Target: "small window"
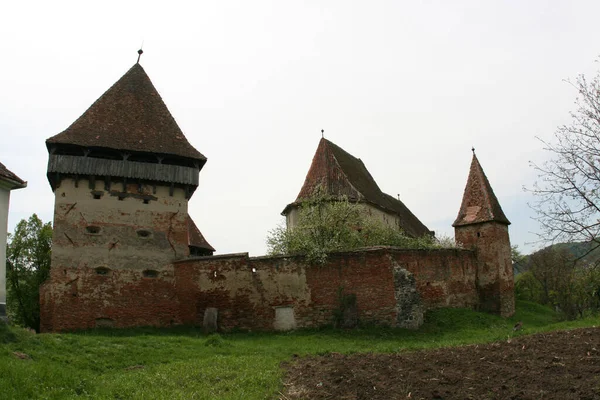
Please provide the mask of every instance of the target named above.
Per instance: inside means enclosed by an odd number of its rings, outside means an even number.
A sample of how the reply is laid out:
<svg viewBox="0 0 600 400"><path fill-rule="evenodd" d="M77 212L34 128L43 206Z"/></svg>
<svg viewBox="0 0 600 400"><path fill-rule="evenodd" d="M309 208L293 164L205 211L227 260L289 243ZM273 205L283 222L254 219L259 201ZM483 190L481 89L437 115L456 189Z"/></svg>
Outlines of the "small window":
<svg viewBox="0 0 600 400"><path fill-rule="evenodd" d="M148 199L143 199L143 203L145 204L149 204L150 200Z"/></svg>
<svg viewBox="0 0 600 400"><path fill-rule="evenodd" d="M138 237L143 238L149 238L152 236L152 232L148 230L138 230L137 233Z"/></svg>
<svg viewBox="0 0 600 400"><path fill-rule="evenodd" d="M119 201L123 201L125 197L126 196L123 196L119 195L118 198Z"/></svg>
<svg viewBox="0 0 600 400"><path fill-rule="evenodd" d="M143 272L143 276L147 278L154 278L158 277L158 271L154 270L144 270Z"/></svg>
<svg viewBox="0 0 600 400"><path fill-rule="evenodd" d="M87 226L86 228L86 232L89 234L96 235L100 234L101 230L102 229L98 226Z"/></svg>
<svg viewBox="0 0 600 400"><path fill-rule="evenodd" d="M477 232L477 236L478 238L481 237L481 233L479 232Z"/></svg>
<svg viewBox="0 0 600 400"><path fill-rule="evenodd" d="M93 199L97 199L95 200L101 199L102 195L101 197L101 194L95 193L93 195Z"/></svg>
<svg viewBox="0 0 600 400"><path fill-rule="evenodd" d="M110 274L110 269L105 267L96 267L95 270L96 274L102 276L106 276Z"/></svg>

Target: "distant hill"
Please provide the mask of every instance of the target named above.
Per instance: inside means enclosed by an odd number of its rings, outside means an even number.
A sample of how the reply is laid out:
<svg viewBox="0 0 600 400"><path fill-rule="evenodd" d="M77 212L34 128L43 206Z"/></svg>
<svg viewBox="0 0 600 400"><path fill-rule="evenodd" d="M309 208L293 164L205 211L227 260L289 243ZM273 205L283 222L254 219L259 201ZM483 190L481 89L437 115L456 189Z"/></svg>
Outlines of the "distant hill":
<svg viewBox="0 0 600 400"><path fill-rule="evenodd" d="M548 246L529 255L525 255L522 261L518 263L514 263L513 267L515 275L525 272L529 269L530 257L535 254L549 248L554 248L558 250L565 249L569 251L575 258L579 259L578 261L581 265L600 263L600 248L598 248L598 243L592 242L574 242L570 243L559 243Z"/></svg>

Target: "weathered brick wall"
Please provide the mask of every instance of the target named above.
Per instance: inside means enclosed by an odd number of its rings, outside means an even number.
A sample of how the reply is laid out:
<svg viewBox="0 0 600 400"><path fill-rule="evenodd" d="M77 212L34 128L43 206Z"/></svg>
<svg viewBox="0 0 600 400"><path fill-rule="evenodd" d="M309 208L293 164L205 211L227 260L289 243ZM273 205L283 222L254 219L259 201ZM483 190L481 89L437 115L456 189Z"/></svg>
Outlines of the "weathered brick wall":
<svg viewBox="0 0 600 400"><path fill-rule="evenodd" d="M477 300L475 281L476 260L473 252L461 250L436 250L428 251L379 248L353 252L332 254L325 266L308 266L302 257L270 257L250 258L245 254L194 259L174 263L177 293L181 303L181 322L191 324L201 324L205 308L217 308L219 312L219 323L222 329L273 329L276 307L293 307L297 327L310 327L331 324L334 319L334 314L340 307L340 294L355 294L360 322L397 326L399 313L394 283L394 269L402 268L413 274L425 309L439 307L475 307Z"/></svg>
<svg viewBox="0 0 600 400"><path fill-rule="evenodd" d="M108 324L112 320L115 326L162 325L177 317L173 271L169 265L174 261L188 256L187 201L183 189L175 188L171 196L169 187L161 186L115 183L106 186L102 180L90 181L65 178L55 190L54 230L50 277L40 290L42 329L47 331L94 327L97 322ZM144 270L157 277L145 276Z"/></svg>
<svg viewBox="0 0 600 400"><path fill-rule="evenodd" d="M52 268L50 277L43 285L40 296L41 320L41 330L45 332L84 329L100 326L128 327L143 326L166 326L179 323L179 302L175 294L173 269L167 266L159 269L157 277L145 277L142 270L130 269L117 269L109 271L106 275L98 275L93 268Z"/></svg>
<svg viewBox="0 0 600 400"><path fill-rule="evenodd" d="M397 264L414 274L416 278L418 290L427 309L442 307L473 307L477 304L476 277L477 261L473 252L457 249L441 249L437 250L413 250L393 251L389 254Z"/></svg>
<svg viewBox="0 0 600 400"><path fill-rule="evenodd" d="M476 224L456 227L455 232L456 240L466 248L474 250L477 254L478 264L477 274L478 284L479 308L484 311L492 312L505 316L511 316L515 313L514 282L510 242L507 225L494 222L487 222Z"/></svg>
<svg viewBox="0 0 600 400"><path fill-rule="evenodd" d="M202 324L205 309L213 307L218 309L220 329L271 330L275 328L276 313L283 307L293 312L293 327L315 327L333 323L336 311L340 309L340 294L356 296L358 317L361 322L393 326L418 326L418 314L413 324L403 324L411 312L438 307L476 307L478 302L476 280L477 261L474 252L463 250L402 250L387 248L376 248L353 252L332 254L324 266L308 266L302 257L265 257L251 258L246 254L230 255L181 260L156 268L158 276L145 277L142 269L130 268L112 269L100 276L95 269L84 266L70 267L52 267L50 278L41 289L42 328L45 332L89 328L100 325L123 327L150 325L165 326L172 324ZM412 295L410 286L404 291L396 287L399 281L403 285L412 280L418 294Z"/></svg>

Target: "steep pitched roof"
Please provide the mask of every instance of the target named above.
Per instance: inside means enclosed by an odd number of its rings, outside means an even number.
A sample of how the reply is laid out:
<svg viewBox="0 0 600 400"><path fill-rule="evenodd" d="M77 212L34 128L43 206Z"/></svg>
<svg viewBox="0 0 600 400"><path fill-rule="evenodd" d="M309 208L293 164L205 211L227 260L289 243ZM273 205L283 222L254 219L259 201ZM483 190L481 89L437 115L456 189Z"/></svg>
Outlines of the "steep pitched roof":
<svg viewBox="0 0 600 400"><path fill-rule="evenodd" d="M483 170L474 153L459 213L453 225L453 227L493 221L508 225L510 224L501 207Z"/></svg>
<svg viewBox="0 0 600 400"><path fill-rule="evenodd" d="M304 200L316 195L318 191L322 190L324 195L335 197L347 196L350 200L370 203L379 208L399 215L402 222L402 227L406 233L412 236L421 236L430 233L429 229L399 200L382 192L362 161L328 140L322 138L315 154L310 168L303 185L294 203L287 206L283 213L287 213L290 207L298 204Z"/></svg>
<svg viewBox="0 0 600 400"><path fill-rule="evenodd" d="M187 219L188 229L188 245L194 247L210 250L210 251L214 252L215 250L206 240L190 216L188 215Z"/></svg>
<svg viewBox="0 0 600 400"><path fill-rule="evenodd" d="M0 181L4 181L8 183L11 187L15 189L19 188L23 188L27 186L27 182L24 181L11 171L7 168L0 161Z"/></svg>
<svg viewBox="0 0 600 400"><path fill-rule="evenodd" d="M96 147L172 155L205 161L205 157L192 146L187 140L147 75L141 65L136 63L111 87L84 112L77 120L64 131L48 139L46 144L69 144L90 147Z"/></svg>

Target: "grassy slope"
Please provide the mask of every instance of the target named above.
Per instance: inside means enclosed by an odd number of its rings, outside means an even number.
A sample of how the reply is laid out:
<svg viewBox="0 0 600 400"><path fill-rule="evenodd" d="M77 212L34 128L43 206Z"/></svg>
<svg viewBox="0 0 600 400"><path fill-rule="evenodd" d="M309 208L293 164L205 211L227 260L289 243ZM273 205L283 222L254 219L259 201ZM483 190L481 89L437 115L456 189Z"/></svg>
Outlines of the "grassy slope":
<svg viewBox="0 0 600 400"><path fill-rule="evenodd" d="M302 331L284 334L255 334L251 333L205 336L193 328L93 331L71 334L51 334L33 335L23 330L0 327L0 398L13 399L90 397L112 399L178 399L258 399L275 397L280 388L282 373L279 364L295 355L318 354L330 352L395 352L409 349L426 348L502 340L513 334L512 327L517 321L523 321L525 330L518 335L548 330L600 324L600 318L573 322L555 323L553 311L531 303L519 303L517 314L506 321L498 317L468 310L452 309L440 310L430 313L424 326L418 331L367 328L351 331L322 330L318 331ZM12 355L15 351L27 354L32 358L24 361Z"/></svg>

